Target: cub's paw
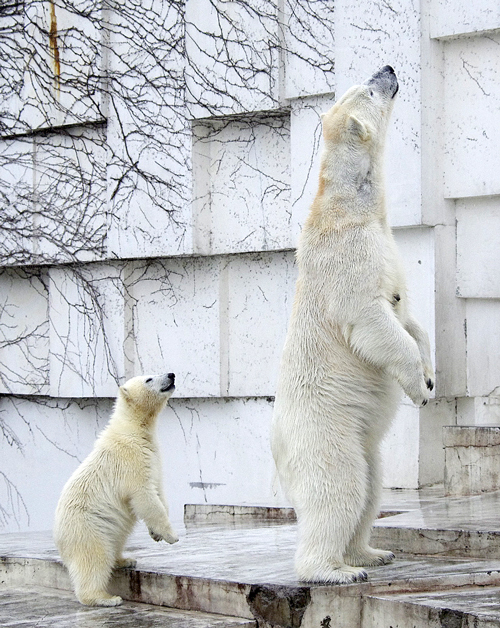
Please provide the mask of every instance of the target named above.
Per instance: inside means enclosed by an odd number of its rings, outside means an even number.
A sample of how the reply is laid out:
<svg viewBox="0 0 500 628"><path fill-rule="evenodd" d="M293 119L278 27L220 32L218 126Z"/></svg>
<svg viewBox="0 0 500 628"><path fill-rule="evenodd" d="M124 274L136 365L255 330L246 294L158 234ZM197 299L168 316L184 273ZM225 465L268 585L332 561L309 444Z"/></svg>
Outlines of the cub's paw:
<svg viewBox="0 0 500 628"><path fill-rule="evenodd" d="M150 536L154 541L159 542L163 540L163 536L161 534L157 533L153 530L149 528L148 531Z"/></svg>
<svg viewBox="0 0 500 628"><path fill-rule="evenodd" d="M158 542L163 540L170 544L176 543L180 539L174 531L163 533L165 534L160 534L151 529L147 529L152 539Z"/></svg>
<svg viewBox="0 0 500 628"><path fill-rule="evenodd" d="M171 544L173 544L179 541L179 538L177 534L172 530L170 534L166 535L164 540L168 543Z"/></svg>
<svg viewBox="0 0 500 628"><path fill-rule="evenodd" d="M355 566L379 566L387 564L393 561L395 557L393 552L384 550L376 549L369 547L364 550L361 550L351 554L346 555L344 559L347 564Z"/></svg>

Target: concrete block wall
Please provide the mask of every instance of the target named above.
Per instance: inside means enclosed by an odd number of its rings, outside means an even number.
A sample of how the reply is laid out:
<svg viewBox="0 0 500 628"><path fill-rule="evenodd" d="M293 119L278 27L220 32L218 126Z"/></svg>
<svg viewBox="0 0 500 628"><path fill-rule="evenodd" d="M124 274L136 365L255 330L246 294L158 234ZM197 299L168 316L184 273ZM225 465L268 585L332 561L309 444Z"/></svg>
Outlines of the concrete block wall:
<svg viewBox="0 0 500 628"><path fill-rule="evenodd" d="M176 371L178 388L160 423L166 482L173 518L180 521L184 503L287 505L275 481L268 438L277 371L294 293L296 241L316 189L321 137L320 117L346 89L388 62L396 69L401 87L388 138L386 169L389 215L406 266L413 310L430 333L437 369L436 399L420 411L405 399L383 447L386 486L413 488L443 480L442 425L498 420L500 289L495 263L499 261L498 118L498 18L486 4L429 0L417 6L409 0L390 3L238 1L230 4L196 0L97 5L87 0L77 5L28 0L25 9L0 16L0 24L11 33L9 65L0 78L0 92L5 96L0 129L0 304L0 524L3 530L48 529L61 488L106 422L118 385L134 374Z"/></svg>

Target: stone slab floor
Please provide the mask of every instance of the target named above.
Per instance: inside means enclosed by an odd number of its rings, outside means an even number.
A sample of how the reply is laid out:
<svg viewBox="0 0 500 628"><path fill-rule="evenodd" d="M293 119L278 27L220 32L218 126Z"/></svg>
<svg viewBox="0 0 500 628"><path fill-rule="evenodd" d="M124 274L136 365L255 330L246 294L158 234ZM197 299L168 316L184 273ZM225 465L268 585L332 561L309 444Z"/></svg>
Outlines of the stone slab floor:
<svg viewBox="0 0 500 628"><path fill-rule="evenodd" d="M249 526L250 508L233 509L229 522L207 525L202 522L210 519L210 506L203 506L189 519L199 522L181 531L181 539L176 545L156 544L140 524L130 540L127 553L137 558L137 568L116 571L110 589L126 600L122 607L111 609L87 609L75 602L67 573L60 563L49 532L0 535L0 626L21 626L168 626L177 627L254 626L268 628L492 628L500 625L500 493L490 493L470 498L444 498L440 489L429 491L392 491L386 493L383 506L384 515L373 528L377 544L398 551L394 564L368 570L368 582L344 586L307 585L296 580L293 571L296 523ZM237 525L239 518L246 520L244 525Z"/></svg>

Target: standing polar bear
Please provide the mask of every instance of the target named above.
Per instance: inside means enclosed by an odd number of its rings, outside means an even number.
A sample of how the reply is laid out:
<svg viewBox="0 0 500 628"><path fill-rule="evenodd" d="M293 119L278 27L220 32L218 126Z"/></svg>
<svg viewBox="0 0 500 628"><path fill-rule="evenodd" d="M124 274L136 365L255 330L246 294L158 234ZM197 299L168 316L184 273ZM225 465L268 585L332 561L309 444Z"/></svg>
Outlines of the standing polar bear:
<svg viewBox="0 0 500 628"><path fill-rule="evenodd" d="M54 536L60 555L70 574L78 600L83 604L91 606L115 606L122 602L122 597L110 595L106 590L113 568L135 566L135 560L123 558L122 553L126 540L138 519L144 520L153 539L175 543L178 538L169 521L167 504L162 489L160 456L156 439L156 419L175 389L173 373L154 377L136 377L126 382L120 389L113 414L108 425L98 438L91 453L75 471L64 487L56 510Z"/></svg>
<svg viewBox="0 0 500 628"><path fill-rule="evenodd" d="M372 523L378 514L381 485L380 443L397 409L401 387L418 407L427 403L434 379L427 334L409 313L403 269L386 217L383 176L383 149L388 122L399 85L393 68L386 66L361 85L353 87L322 117L324 142L318 190L302 232L297 253L299 271L296 293L283 354L272 425L272 449L281 482L297 512L299 536L295 564L299 580L344 583L367 579L362 566L386 564L394 558L392 552L370 548L369 543Z"/></svg>

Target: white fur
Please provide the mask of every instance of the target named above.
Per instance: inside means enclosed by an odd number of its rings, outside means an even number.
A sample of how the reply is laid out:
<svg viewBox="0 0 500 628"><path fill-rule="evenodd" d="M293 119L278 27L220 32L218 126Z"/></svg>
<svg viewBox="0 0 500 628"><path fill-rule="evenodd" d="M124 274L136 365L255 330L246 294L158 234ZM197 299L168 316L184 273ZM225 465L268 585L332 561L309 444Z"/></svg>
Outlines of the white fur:
<svg viewBox="0 0 500 628"><path fill-rule="evenodd" d="M109 595L106 590L113 568L135 566L135 560L121 557L124 545L138 518L144 520L153 539L175 543L178 539L169 521L167 504L162 489L160 457L155 432L157 416L173 392L173 374L151 378L143 377L133 378L120 388L114 411L108 425L98 438L91 453L75 471L64 487L56 510L54 536L60 555L70 574L78 600L83 604L93 606L113 606L122 603L121 597Z"/></svg>
<svg viewBox="0 0 500 628"><path fill-rule="evenodd" d="M378 513L381 484L379 445L396 411L402 388L418 406L427 402L434 381L427 334L408 312L404 273L386 216L382 167L384 139L393 101L395 76L382 72L381 78L350 89L322 118L325 147L321 164L319 189L302 233L297 254L299 272L296 294L283 354L273 419L272 448L279 476L298 516L299 536L295 567L300 580L346 583L367 578L360 566L383 564L393 559L392 552L372 549L368 544L373 520Z"/></svg>

